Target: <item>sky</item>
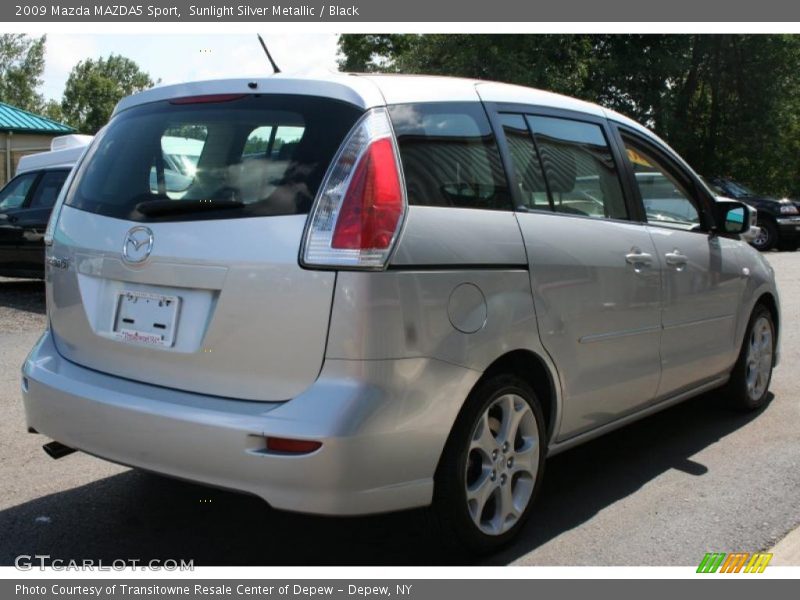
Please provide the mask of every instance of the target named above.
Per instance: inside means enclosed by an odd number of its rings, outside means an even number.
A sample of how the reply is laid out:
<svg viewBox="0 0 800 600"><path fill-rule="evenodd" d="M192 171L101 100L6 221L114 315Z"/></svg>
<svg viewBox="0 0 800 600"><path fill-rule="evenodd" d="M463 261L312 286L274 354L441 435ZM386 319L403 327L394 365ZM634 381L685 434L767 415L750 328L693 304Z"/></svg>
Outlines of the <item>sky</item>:
<svg viewBox="0 0 800 600"><path fill-rule="evenodd" d="M46 99L60 100L69 73L76 63L87 58L105 57L112 53L125 56L133 60L156 81L161 78L161 84L225 77L245 77L272 73L255 34L230 35L204 34L130 34L126 35L72 34L47 34L44 81L41 90ZM264 37L273 58L282 71L304 70L310 68L336 69L337 34L269 34Z"/></svg>

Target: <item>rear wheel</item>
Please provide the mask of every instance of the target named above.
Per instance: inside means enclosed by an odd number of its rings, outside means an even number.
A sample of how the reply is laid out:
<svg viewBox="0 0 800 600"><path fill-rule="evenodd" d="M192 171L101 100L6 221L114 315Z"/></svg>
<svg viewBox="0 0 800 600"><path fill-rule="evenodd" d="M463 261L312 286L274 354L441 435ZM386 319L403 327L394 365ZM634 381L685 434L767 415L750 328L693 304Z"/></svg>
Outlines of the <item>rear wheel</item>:
<svg viewBox="0 0 800 600"><path fill-rule="evenodd" d="M436 476L433 510L445 536L456 538L471 551L480 553L492 551L510 541L518 532L528 517L542 478L546 450L544 420L542 410L534 392L526 382L511 375L499 375L481 382L471 394L448 439Z"/></svg>
<svg viewBox="0 0 800 600"><path fill-rule="evenodd" d="M755 410L762 407L766 402L773 368L775 348L775 328L771 313L764 305L758 304L752 314L739 356L726 389L728 397L734 407L744 410Z"/></svg>
<svg viewBox="0 0 800 600"><path fill-rule="evenodd" d="M778 242L779 234L776 224L768 220L764 220L757 223L760 231L752 241L750 245L761 251L768 251L775 247Z"/></svg>

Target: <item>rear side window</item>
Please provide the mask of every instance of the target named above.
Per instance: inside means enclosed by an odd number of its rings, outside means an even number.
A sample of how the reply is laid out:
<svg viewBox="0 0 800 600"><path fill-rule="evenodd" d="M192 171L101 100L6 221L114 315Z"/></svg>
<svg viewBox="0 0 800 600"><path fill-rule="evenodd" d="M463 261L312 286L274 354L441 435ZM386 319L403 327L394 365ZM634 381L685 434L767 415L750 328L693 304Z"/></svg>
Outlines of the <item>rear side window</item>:
<svg viewBox="0 0 800 600"><path fill-rule="evenodd" d="M108 216L138 221L244 217L301 214L309 211L322 179L336 151L362 111L349 104L325 98L294 95L249 95L222 98L217 101L167 101L147 104L124 111L114 118L94 142L70 189L66 205Z"/></svg>
<svg viewBox="0 0 800 600"><path fill-rule="evenodd" d="M54 204L57 197L68 175L69 171L63 170L46 171L42 177L37 186L30 204L30 208L51 208Z"/></svg>
<svg viewBox="0 0 800 600"><path fill-rule="evenodd" d="M501 210L512 210L507 183L496 142L483 107L478 103L421 103L390 106L389 111L399 146L409 204L431 206Z"/></svg>
<svg viewBox="0 0 800 600"><path fill-rule="evenodd" d="M613 157L602 129L599 125L591 123L561 118L534 116L528 116L527 120L535 138L552 201L554 211L563 213L602 218L627 219L628 213Z"/></svg>

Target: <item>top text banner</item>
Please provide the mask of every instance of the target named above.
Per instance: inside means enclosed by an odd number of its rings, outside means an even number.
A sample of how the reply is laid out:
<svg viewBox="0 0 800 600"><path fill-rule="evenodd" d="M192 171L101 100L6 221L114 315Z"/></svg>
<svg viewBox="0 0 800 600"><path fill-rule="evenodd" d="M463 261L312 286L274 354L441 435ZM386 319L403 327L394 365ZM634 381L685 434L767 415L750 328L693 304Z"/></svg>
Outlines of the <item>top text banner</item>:
<svg viewBox="0 0 800 600"><path fill-rule="evenodd" d="M406 0L294 0L271 3L267 0L241 0L201 2L190 0L168 0L143 3L115 4L74 0L52 1L4 0L0 5L0 19L4 22L218 22L307 22L311 21L350 22L743 22L800 22L800 3L784 0L672 0L668 2L646 2L639 0Z"/></svg>

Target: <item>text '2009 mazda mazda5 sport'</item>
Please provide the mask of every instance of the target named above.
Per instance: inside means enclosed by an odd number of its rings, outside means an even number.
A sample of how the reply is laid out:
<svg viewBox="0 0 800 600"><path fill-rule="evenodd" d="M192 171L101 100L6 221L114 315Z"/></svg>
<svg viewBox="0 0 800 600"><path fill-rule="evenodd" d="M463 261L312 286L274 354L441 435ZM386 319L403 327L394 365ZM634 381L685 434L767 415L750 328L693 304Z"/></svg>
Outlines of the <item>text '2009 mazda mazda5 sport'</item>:
<svg viewBox="0 0 800 600"><path fill-rule="evenodd" d="M595 105L533 89L460 79L332 74L316 78L283 76L160 87L123 100L68 181L47 231L47 330L24 363L22 387L28 426L61 444L126 465L257 495L276 508L330 515L364 514L430 505L442 526L474 550L492 549L513 537L528 516L547 456L706 390L721 387L736 405L754 409L764 404L777 352L779 305L771 267L740 238L755 216L738 202L717 201L693 171L659 139L629 119Z"/></svg>

